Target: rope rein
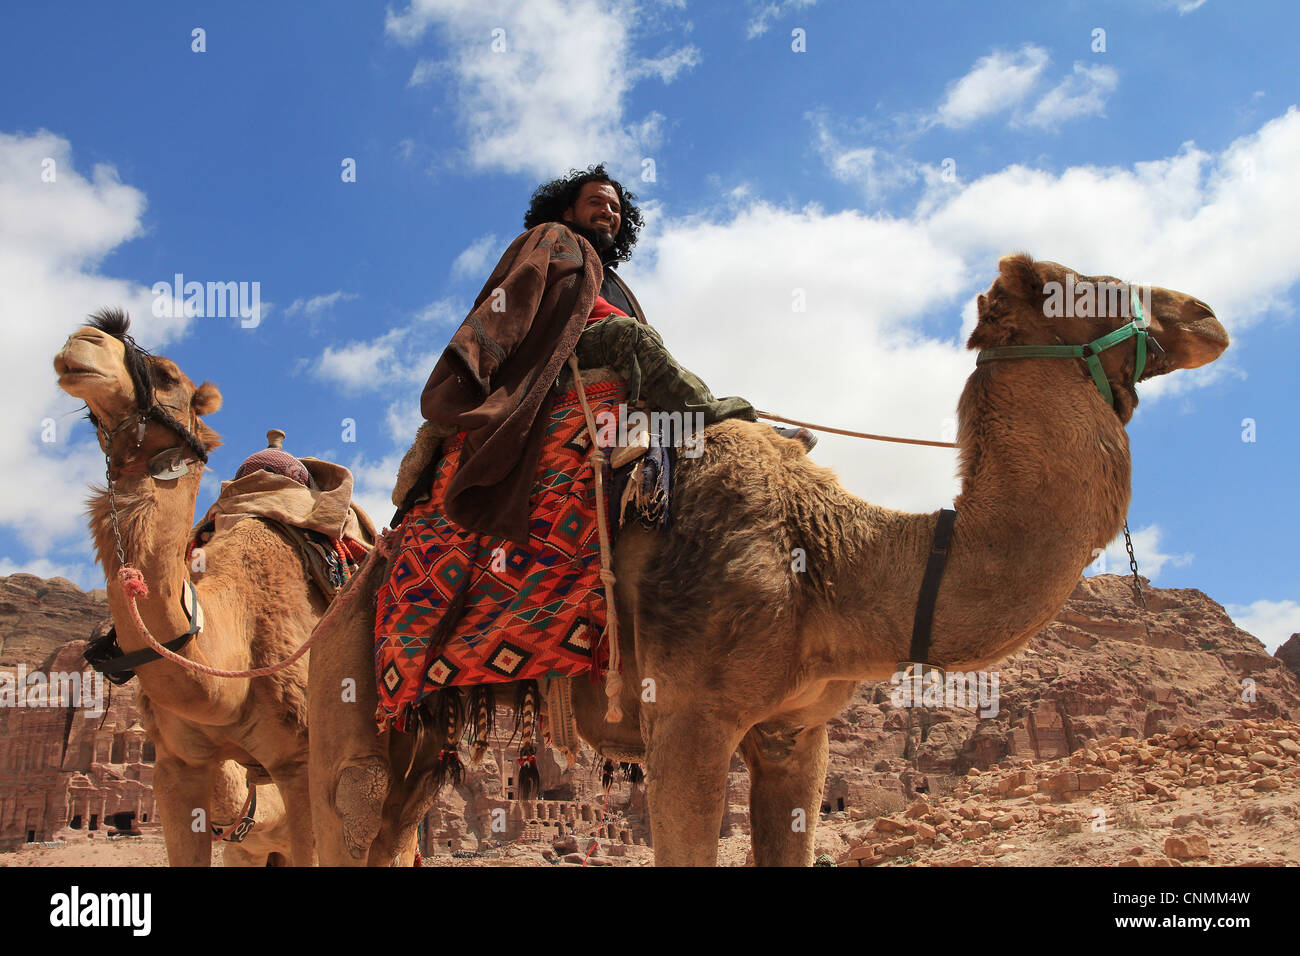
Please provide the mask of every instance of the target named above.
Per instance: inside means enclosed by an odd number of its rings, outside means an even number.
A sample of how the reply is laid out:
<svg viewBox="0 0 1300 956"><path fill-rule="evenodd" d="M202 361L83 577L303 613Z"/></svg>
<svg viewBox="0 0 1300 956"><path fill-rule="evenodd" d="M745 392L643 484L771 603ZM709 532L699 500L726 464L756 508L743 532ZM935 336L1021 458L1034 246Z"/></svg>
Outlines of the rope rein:
<svg viewBox="0 0 1300 956"><path fill-rule="evenodd" d="M760 418L808 428L815 430L854 437L881 441L948 448L957 448L957 443L904 438L852 431L820 425L788 418L763 411L756 410L756 415Z"/></svg>
<svg viewBox="0 0 1300 956"><path fill-rule="evenodd" d="M301 646L289 657L279 663L249 670L224 670L199 663L167 649L151 634L140 616L137 600L148 596L149 590L141 571L125 564L119 569L118 580L123 589L133 625L155 653L187 669L210 676L228 678L251 678L271 675L285 669L307 653L317 634L315 630Z"/></svg>
<svg viewBox="0 0 1300 956"><path fill-rule="evenodd" d="M607 699L606 722L611 723L622 722L623 715L619 700L623 687L618 621L614 590L616 579L612 569L612 559L604 497L603 474L606 456L598 441L598 430L588 402L576 356L570 355L568 361L592 443L591 460L595 476L597 522L600 542L601 569L600 576L604 585L607 605L606 626L610 657L605 680L605 692Z"/></svg>

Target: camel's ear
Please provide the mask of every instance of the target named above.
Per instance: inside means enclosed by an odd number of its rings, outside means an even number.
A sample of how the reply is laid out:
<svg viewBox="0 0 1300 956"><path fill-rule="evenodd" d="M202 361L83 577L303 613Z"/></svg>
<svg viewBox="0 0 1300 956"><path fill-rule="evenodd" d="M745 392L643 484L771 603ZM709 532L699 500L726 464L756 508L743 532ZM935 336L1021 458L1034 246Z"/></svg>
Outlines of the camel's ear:
<svg viewBox="0 0 1300 956"><path fill-rule="evenodd" d="M1035 266L1033 258L1024 252L1006 256L999 260L999 273L1004 288L1012 297L1034 302L1040 301L1043 295L1043 280Z"/></svg>
<svg viewBox="0 0 1300 956"><path fill-rule="evenodd" d="M967 343L967 349L980 349L1000 346L1012 343L1020 326L1014 301L1005 288L1005 279L999 275L987 293L977 296L977 324Z"/></svg>
<svg viewBox="0 0 1300 956"><path fill-rule="evenodd" d="M204 416L219 410L222 404L222 397L217 387L212 382L204 382L195 392L192 398L191 404L195 413L200 416Z"/></svg>

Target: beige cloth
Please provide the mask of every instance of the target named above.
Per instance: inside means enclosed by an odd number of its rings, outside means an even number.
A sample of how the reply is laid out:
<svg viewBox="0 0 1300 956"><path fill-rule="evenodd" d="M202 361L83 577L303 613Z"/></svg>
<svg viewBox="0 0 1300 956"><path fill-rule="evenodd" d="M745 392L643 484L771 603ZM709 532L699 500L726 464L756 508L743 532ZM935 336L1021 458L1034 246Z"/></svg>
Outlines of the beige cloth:
<svg viewBox="0 0 1300 956"><path fill-rule="evenodd" d="M311 489L285 476L263 470L253 472L239 479L222 482L219 497L195 527L215 519L215 534L220 534L245 517L263 517L291 526L315 531L334 539L346 537L372 547L376 540L375 528L367 514L352 501L353 477L348 468L313 458L299 458L312 477Z"/></svg>

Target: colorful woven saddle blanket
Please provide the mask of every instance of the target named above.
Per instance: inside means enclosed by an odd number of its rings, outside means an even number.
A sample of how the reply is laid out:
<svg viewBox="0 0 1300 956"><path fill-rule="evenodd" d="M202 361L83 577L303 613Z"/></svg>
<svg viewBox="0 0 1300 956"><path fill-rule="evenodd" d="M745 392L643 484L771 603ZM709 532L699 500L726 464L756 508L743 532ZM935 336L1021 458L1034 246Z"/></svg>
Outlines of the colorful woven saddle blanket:
<svg viewBox="0 0 1300 956"><path fill-rule="evenodd" d="M556 395L530 500L530 535L526 545L462 530L443 516L444 493L458 465L463 436L447 438L434 475L429 499L408 511L397 533L402 535L389 579L378 593L375 632L375 664L379 704L375 715L380 727L407 731L424 696L446 688L578 675L604 667L608 652L602 643L607 607L600 577L600 553L590 435L576 391ZM592 413L616 412L626 393L623 381L608 381L585 386Z"/></svg>

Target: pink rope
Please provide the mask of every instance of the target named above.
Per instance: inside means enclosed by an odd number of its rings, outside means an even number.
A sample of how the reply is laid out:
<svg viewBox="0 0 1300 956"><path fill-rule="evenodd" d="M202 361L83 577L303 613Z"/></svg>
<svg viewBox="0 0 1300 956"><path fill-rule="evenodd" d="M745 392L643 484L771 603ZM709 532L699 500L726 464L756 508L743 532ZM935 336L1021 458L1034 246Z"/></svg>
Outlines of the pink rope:
<svg viewBox="0 0 1300 956"><path fill-rule="evenodd" d="M224 670L201 664L175 653L158 642L148 630L141 617L137 605L137 599L149 596L149 590L142 573L129 565L123 565L118 572L118 579L123 589L132 621L138 632L153 650L161 656L187 669L211 676L227 678L251 678L273 674L291 665L305 654L314 640L316 631L288 658L276 664L249 670ZM194 613L198 614L197 597Z"/></svg>

